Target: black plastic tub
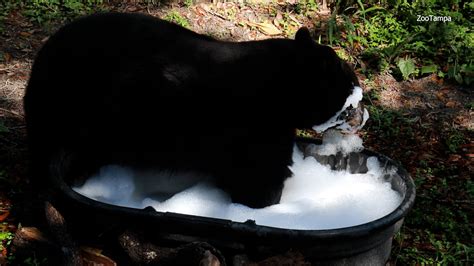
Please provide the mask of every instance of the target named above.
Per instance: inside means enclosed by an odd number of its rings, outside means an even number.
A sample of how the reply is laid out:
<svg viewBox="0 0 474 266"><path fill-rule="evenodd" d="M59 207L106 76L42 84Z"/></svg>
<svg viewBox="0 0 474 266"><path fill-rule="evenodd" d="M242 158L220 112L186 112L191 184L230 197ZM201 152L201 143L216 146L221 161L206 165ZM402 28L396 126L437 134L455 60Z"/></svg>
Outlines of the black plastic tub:
<svg viewBox="0 0 474 266"><path fill-rule="evenodd" d="M98 202L76 193L65 180L70 180L75 176L80 176L79 172L86 173L89 165L84 164L73 155L61 155L51 166L52 189L55 193L54 203L64 216L72 232L78 237L97 239L106 235L116 235L128 229L139 230L150 240L171 245L176 245L196 241L208 242L227 254L244 254L259 258L283 253L291 249L301 252L307 260L320 265L384 265L390 254L393 236L398 232L406 215L414 203L415 197L415 188L412 178L400 165L383 155L367 150L344 157L340 156L316 156L319 161L329 164L334 168L348 168L353 172L367 172L366 161L369 156L376 156L384 167L389 168L396 167L396 171L391 171L384 177L403 198L402 202L397 209L384 217L365 224L345 228L326 230L290 230L257 225L252 221L240 222L172 213L167 213L121 207ZM305 156L314 156L311 151L311 144L319 142L314 140L298 140L298 147L304 151Z"/></svg>

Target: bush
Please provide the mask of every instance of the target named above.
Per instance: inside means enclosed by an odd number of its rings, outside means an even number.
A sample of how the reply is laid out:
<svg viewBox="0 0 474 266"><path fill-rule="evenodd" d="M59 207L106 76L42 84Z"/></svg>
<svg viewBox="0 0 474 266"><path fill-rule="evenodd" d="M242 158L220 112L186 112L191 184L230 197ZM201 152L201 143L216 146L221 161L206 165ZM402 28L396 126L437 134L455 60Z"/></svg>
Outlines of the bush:
<svg viewBox="0 0 474 266"><path fill-rule="evenodd" d="M466 3L457 0L443 1L430 0L409 2L398 0L390 1L369 1L365 5L360 1L350 7L346 7L342 11L340 6L335 6L333 15L328 23L328 36L327 41L359 52L361 57L370 60L369 64L377 70L396 70L402 73L405 80L411 75L421 75L435 73L442 77L446 76L462 84L471 84L474 80L474 53L472 48L474 44L473 24L469 19L474 8L474 3ZM410 63L410 73L406 75L407 63ZM416 70L411 69L411 62L415 63Z"/></svg>
<svg viewBox="0 0 474 266"><path fill-rule="evenodd" d="M101 10L101 5L103 4L103 0L88 0L84 1L78 0L33 0L22 3L23 7L23 13L33 21L42 24L48 24L56 20L65 20L74 18L79 16L88 14L94 11Z"/></svg>

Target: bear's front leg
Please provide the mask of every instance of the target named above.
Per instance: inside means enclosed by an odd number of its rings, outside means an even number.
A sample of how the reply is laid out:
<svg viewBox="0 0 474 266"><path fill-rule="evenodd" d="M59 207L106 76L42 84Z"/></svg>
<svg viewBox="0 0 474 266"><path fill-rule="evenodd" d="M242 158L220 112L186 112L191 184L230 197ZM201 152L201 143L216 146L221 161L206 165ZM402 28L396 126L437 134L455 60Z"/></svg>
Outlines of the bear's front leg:
<svg viewBox="0 0 474 266"><path fill-rule="evenodd" d="M284 181L291 176L291 172L287 166L275 166L264 169L240 168L233 170L229 177L230 182L227 182L223 187L230 195L233 202L243 204L252 208L262 208L279 203L281 198Z"/></svg>

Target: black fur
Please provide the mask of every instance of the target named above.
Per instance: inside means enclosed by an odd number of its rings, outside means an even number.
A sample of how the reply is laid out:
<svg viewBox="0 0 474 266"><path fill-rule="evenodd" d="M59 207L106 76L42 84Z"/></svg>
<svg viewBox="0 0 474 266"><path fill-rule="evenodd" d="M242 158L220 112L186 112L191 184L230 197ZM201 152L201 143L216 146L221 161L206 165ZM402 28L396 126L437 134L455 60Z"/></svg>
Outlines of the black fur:
<svg viewBox="0 0 474 266"><path fill-rule="evenodd" d="M329 47L319 45L312 41L307 29L299 29L295 40L279 39L237 43L220 41L193 32L176 25L146 15L109 13L85 17L65 26L50 38L38 54L34 64L24 100L29 141L36 178L45 177L52 156L60 150L70 151L110 163L139 164L164 168L196 171L218 177L218 185L229 192L233 200L254 207L262 207L279 202L283 182L290 174L289 170L296 128L308 128L326 121L340 109L357 81L353 72Z"/></svg>

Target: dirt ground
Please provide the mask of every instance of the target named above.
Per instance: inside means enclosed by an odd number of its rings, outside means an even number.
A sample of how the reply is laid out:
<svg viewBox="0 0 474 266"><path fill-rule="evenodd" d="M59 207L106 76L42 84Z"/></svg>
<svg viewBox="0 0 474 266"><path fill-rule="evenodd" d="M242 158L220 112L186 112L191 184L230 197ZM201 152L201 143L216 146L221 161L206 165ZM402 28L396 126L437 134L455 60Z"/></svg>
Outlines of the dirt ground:
<svg viewBox="0 0 474 266"><path fill-rule="evenodd" d="M444 237L443 228L430 228L428 219L439 220L447 219L439 210L445 208L456 209L453 220L468 235L454 240L467 243L472 237L474 202L467 186L472 179L474 156L474 132L473 88L449 83L435 76L428 76L420 79L398 82L387 72L368 77L358 72L366 96L363 101L370 107L371 118L362 133L366 147L384 154L401 162L413 177L417 185L417 204L402 231L403 236L395 241L390 264L396 264L402 249L414 248L427 254L436 253L436 246L426 237L416 237L428 227L436 239ZM46 29L32 23L19 12L14 12L6 18L5 32L0 36L0 79L0 181L0 218L2 229L14 232L20 221L10 212L12 205L19 204L23 189L29 185L27 171L28 163L26 154L25 127L22 104L22 99L35 54L48 37L59 25L55 25ZM316 27L308 17L293 15L289 18L290 23L283 25L277 21L285 14L291 14L290 6L280 5L271 9L261 6L230 3L202 4L190 7L174 7L173 9L187 19L192 30L224 40L240 41L282 37L294 33L300 26ZM115 11L141 12L163 17L170 12L170 8L156 8L131 4L124 6L114 6ZM268 21L279 30L265 28L259 22ZM323 12L312 15L323 21L328 14ZM423 211L431 212L426 220ZM4 250L2 257L8 256Z"/></svg>

